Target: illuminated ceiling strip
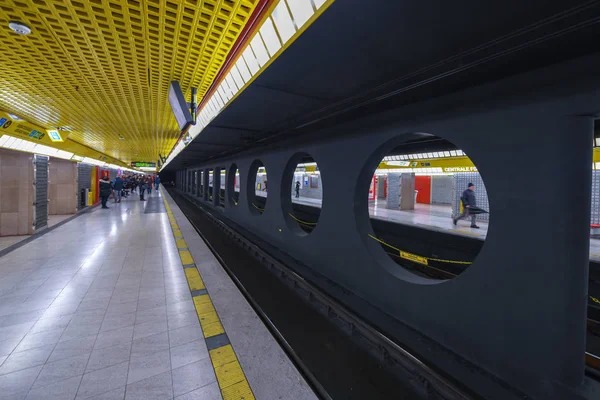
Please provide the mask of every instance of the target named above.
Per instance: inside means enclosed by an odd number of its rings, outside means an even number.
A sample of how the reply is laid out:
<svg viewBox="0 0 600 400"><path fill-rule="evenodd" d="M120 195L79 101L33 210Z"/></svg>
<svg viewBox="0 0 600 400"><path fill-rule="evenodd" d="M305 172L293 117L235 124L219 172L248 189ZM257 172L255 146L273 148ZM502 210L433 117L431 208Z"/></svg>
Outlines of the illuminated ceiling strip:
<svg viewBox="0 0 600 400"><path fill-rule="evenodd" d="M467 155L461 150L453 150L451 151L443 151L427 153L412 154L406 155L401 155L387 156L383 158L383 162L392 161L412 160L423 159L450 158L448 157L462 157Z"/></svg>
<svg viewBox="0 0 600 400"><path fill-rule="evenodd" d="M52 157L70 160L74 154L66 151L35 143L18 138L8 135L3 135L0 139L0 147L13 150L49 156Z"/></svg>
<svg viewBox="0 0 600 400"><path fill-rule="evenodd" d="M108 164L105 162L86 157L78 156L73 153L18 138L8 135L2 135L0 138L0 147L7 149L35 154L45 155L51 157L63 159L77 162L81 162L104 167L124 170L132 172L140 172L135 170L118 166L113 164Z"/></svg>
<svg viewBox="0 0 600 400"><path fill-rule="evenodd" d="M324 0L316 0L312 2L304 0L280 0L279 4L274 9L270 16L266 18L261 27L218 87L199 114L195 125L190 128L188 132L193 139L226 107L247 84L267 66L271 59L277 56L310 19L316 13L328 2ZM186 145L183 141L179 141L162 166L161 171L184 149Z"/></svg>

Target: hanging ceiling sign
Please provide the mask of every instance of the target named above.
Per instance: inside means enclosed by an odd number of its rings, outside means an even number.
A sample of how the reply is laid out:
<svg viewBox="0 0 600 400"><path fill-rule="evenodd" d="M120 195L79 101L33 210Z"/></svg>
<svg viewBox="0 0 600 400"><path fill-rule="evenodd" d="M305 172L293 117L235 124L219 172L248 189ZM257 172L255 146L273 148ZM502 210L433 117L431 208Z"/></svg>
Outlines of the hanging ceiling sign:
<svg viewBox="0 0 600 400"><path fill-rule="evenodd" d="M32 130L29 134L28 136L35 139L40 140L45 136L45 133L42 132L37 130Z"/></svg>
<svg viewBox="0 0 600 400"><path fill-rule="evenodd" d="M136 162L131 162L131 167L136 168L156 168L156 163L152 162L146 162L134 161Z"/></svg>
<svg viewBox="0 0 600 400"><path fill-rule="evenodd" d="M47 132L50 138L53 142L63 142L63 139L58 131L59 130L48 130Z"/></svg>

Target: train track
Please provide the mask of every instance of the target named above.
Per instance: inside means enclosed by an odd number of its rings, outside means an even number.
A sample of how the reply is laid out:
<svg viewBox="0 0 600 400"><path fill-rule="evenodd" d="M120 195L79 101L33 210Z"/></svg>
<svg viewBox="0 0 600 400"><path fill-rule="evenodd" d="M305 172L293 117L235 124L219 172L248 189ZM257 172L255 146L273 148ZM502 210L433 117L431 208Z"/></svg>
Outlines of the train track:
<svg viewBox="0 0 600 400"><path fill-rule="evenodd" d="M587 330L586 352L585 354L586 372L595 378L600 378L600 321L593 319L600 314L600 300L590 295L590 300L588 308L588 313L594 318L588 318L586 326ZM468 265L458 266L451 266L455 269L450 271L444 263L438 263L435 265L425 265L407 260L399 256L397 252L390 251L390 248L382 244L382 249L401 267L407 269L420 276L432 279L451 279L456 277ZM311 217L310 213L307 213L296 206L293 210L294 214L300 212L307 221L299 218L295 218L299 225L305 232L310 233L315 227L317 218ZM596 279L599 277L590 274L590 285L600 286L600 282ZM591 270L600 268L591 262L590 269ZM467 256L463 261L473 261L474 257L469 258ZM392 246L396 245L396 241L390 241ZM317 207L313 212L317 215ZM380 235L375 230L376 236Z"/></svg>
<svg viewBox="0 0 600 400"><path fill-rule="evenodd" d="M474 399L478 397L420 361L410 353L370 326L277 260L270 257L252 243L235 233L208 209L171 189L171 195L189 220L217 257L233 280L318 395L324 399L363 399L367 398L422 399ZM238 246L237 250L232 250L232 246Z"/></svg>

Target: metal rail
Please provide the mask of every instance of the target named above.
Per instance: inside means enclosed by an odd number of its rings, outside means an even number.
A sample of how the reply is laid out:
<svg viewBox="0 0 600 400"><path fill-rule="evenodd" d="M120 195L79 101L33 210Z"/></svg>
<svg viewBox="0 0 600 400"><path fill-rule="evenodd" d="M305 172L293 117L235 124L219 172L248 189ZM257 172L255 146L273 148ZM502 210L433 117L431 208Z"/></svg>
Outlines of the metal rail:
<svg viewBox="0 0 600 400"><path fill-rule="evenodd" d="M379 331L363 321L359 317L318 288L307 281L302 277L265 251L227 225L202 204L187 196L181 195L187 200L198 206L209 218L213 223L238 242L275 274L279 279L299 293L321 313L331 319L338 320L337 325L351 335L363 347L371 353L376 352L377 356L387 364L391 365L408 377L408 381L418 393L428 399L461 400L472 400L476 396L468 394L457 388L458 384L454 384L425 364L416 357ZM284 348L318 394L325 399L330 398L320 384L301 361L273 324L256 303L250 295L192 221L192 224L261 318Z"/></svg>

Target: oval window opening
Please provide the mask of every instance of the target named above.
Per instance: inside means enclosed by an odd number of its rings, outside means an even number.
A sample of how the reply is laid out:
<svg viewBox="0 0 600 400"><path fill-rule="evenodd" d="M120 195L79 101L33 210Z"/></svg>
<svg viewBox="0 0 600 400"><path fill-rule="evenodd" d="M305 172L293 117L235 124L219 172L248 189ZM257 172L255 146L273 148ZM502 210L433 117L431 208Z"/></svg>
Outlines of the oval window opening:
<svg viewBox="0 0 600 400"><path fill-rule="evenodd" d="M227 176L227 181L229 196L229 200L230 206L237 206L239 202L240 190L240 182L239 169L235 163L230 166L229 172Z"/></svg>
<svg viewBox="0 0 600 400"><path fill-rule="evenodd" d="M198 197L201 199L205 198L204 197L204 171L200 169L199 174Z"/></svg>
<svg viewBox="0 0 600 400"><path fill-rule="evenodd" d="M393 147L379 163L373 174L369 177L368 206L372 231L369 235L369 247L377 250L378 256L382 249L395 264L391 264L383 258L383 265L392 272L400 267L420 277L435 280L452 279L468 268L478 255L486 238L490 216L488 196L482 179L475 165L460 148L446 140L432 135L423 134L418 139L410 140Z"/></svg>
<svg viewBox="0 0 600 400"><path fill-rule="evenodd" d="M225 196L226 174L226 169L222 168L220 168L219 170L218 168L219 174L219 188L218 193L219 199L217 204L221 207L225 208Z"/></svg>
<svg viewBox="0 0 600 400"><path fill-rule="evenodd" d="M316 228L321 212L323 197L323 188L320 170L313 157L305 153L300 153L293 156L288 164L284 173L284 181L282 187L290 187L290 193L285 193L282 201L285 217L289 227L293 231L301 236L309 234Z"/></svg>
<svg viewBox="0 0 600 400"><path fill-rule="evenodd" d="M213 201L213 190L214 174L213 169L209 169L208 172L208 199L209 201Z"/></svg>
<svg viewBox="0 0 600 400"><path fill-rule="evenodd" d="M262 214L266 208L267 202L268 187L267 172L265 167L261 161L257 160L251 165L249 176L248 174L248 191L247 196L248 198L250 211L255 215Z"/></svg>

